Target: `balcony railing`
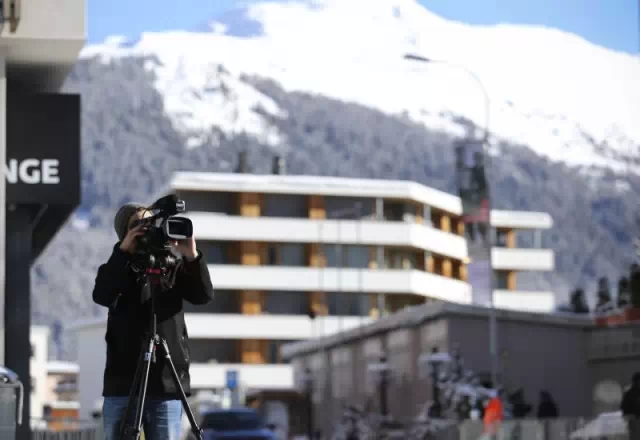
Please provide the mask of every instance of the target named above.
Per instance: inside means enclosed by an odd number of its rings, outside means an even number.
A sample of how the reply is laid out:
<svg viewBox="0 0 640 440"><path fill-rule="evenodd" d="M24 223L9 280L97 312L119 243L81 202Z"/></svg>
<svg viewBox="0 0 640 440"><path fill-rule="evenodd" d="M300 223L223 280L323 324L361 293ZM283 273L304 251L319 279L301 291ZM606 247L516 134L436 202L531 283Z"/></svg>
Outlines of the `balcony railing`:
<svg viewBox="0 0 640 440"><path fill-rule="evenodd" d="M549 249L532 249L510 248L498 248L492 248L492 265L495 270L532 271L553 271L555 267L554 251Z"/></svg>

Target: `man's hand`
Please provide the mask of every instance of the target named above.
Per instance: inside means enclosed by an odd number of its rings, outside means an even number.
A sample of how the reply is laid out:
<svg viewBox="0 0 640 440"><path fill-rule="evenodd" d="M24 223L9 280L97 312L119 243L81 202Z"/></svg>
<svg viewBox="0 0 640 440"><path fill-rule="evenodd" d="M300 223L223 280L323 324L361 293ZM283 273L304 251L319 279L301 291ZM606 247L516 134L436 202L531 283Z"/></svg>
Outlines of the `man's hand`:
<svg viewBox="0 0 640 440"><path fill-rule="evenodd" d="M188 260L193 260L197 257L198 253L196 246L195 238L193 236L190 238L173 242L173 244L178 251Z"/></svg>
<svg viewBox="0 0 640 440"><path fill-rule="evenodd" d="M145 232L146 229L144 225L139 224L128 231L125 237L120 244L120 248L123 252L127 252L133 254L135 251L137 243L137 237L142 236Z"/></svg>

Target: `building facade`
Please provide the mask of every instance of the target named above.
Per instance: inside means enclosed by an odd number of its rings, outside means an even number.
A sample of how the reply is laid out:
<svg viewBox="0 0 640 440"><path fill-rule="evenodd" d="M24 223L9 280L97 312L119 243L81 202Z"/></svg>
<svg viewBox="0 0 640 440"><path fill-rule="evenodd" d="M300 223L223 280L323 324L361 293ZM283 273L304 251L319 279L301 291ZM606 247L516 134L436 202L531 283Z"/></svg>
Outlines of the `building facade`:
<svg viewBox="0 0 640 440"><path fill-rule="evenodd" d="M52 403L60 401L67 402L73 402L77 401L77 381L79 370L78 364L65 361L49 361L46 366L47 372L47 387L45 396L45 400Z"/></svg>
<svg viewBox="0 0 640 440"><path fill-rule="evenodd" d="M278 358L279 346L286 342L317 337L361 325L379 316L434 299L468 304L471 299L465 264L467 256L459 198L412 182L310 176L201 173L177 173L172 180L170 189L185 201L199 246L204 250L216 291L214 302L205 307L185 306L191 336L196 385L205 388L224 386L223 374L211 375L225 364L241 368L240 376L246 388L291 388L290 369ZM491 217L496 245L492 250L496 305L501 308L551 311L555 304L553 292L518 290L517 273L524 271L550 271L554 269L554 251L542 248L542 231L552 226L552 219L546 213L494 211ZM527 248L518 248L518 234L529 239Z"/></svg>
<svg viewBox="0 0 640 440"><path fill-rule="evenodd" d="M387 388L387 408L397 420L409 421L432 397L432 383L427 366L420 362L421 356L430 354L434 350L451 353L459 349L466 367L485 377L489 376L491 365L489 346L489 317L487 308L459 304L432 302L405 310L362 327L324 338L294 343L283 347L282 356L292 364L296 378L310 375L315 425L327 433L341 416L343 404L369 405L376 412L380 407L380 389L370 375L370 367L385 358L390 371L390 378ZM633 373L639 371L640 349L639 325L627 325L615 328L596 328L590 318L577 315L540 314L502 310L497 312L499 367L499 379L507 391L523 390L527 402L533 406L532 416L535 416L540 390L551 392L562 418L589 417L603 412L618 411L621 402L623 389L629 384Z"/></svg>

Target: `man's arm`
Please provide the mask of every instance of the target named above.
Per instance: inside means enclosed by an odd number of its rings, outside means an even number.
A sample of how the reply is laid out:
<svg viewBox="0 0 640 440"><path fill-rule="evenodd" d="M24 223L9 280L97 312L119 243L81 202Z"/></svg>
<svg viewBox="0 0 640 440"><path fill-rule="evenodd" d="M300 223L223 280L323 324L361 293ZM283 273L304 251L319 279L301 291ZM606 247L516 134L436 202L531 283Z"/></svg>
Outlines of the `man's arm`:
<svg viewBox="0 0 640 440"><path fill-rule="evenodd" d="M93 291L93 301L98 304L107 307L113 306L119 296L126 288L129 281L127 275L127 270L128 258L125 252L120 249L118 243L114 248L109 260L104 264L99 267Z"/></svg>
<svg viewBox="0 0 640 440"><path fill-rule="evenodd" d="M212 301L214 296L214 291L206 261L203 257L202 253L198 251L196 258L191 260L185 258L181 269L176 276L176 287L181 293L185 300L195 305L203 305Z"/></svg>

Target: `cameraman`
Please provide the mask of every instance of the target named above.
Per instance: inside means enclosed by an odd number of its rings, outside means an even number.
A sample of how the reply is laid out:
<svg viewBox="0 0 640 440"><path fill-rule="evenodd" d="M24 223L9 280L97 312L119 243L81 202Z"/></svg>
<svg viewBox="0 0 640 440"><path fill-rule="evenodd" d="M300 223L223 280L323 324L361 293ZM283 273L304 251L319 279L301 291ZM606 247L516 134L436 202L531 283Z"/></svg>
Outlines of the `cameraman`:
<svg viewBox="0 0 640 440"><path fill-rule="evenodd" d="M151 215L141 204L126 204L119 209L114 220L114 226L120 241L115 245L109 260L98 269L93 295L94 302L109 308L107 328L105 338L107 346L106 364L104 372L103 394L104 398L103 411L104 440L118 440L120 426L145 340L150 337L150 301L141 297L142 286L138 284L136 274L129 263L136 250L137 239L145 233L146 228L140 220ZM206 262L201 252L197 250L194 237L173 243L174 250L182 256L183 264L179 269L172 290L157 293L154 306L157 318L157 333L166 340L182 386L186 394L190 394L188 338L183 309L183 300L199 305L208 304L213 298L213 289ZM169 365L161 354L151 366L143 418L145 440L176 440L180 438L182 407ZM133 414L129 414L127 424L133 424Z"/></svg>

